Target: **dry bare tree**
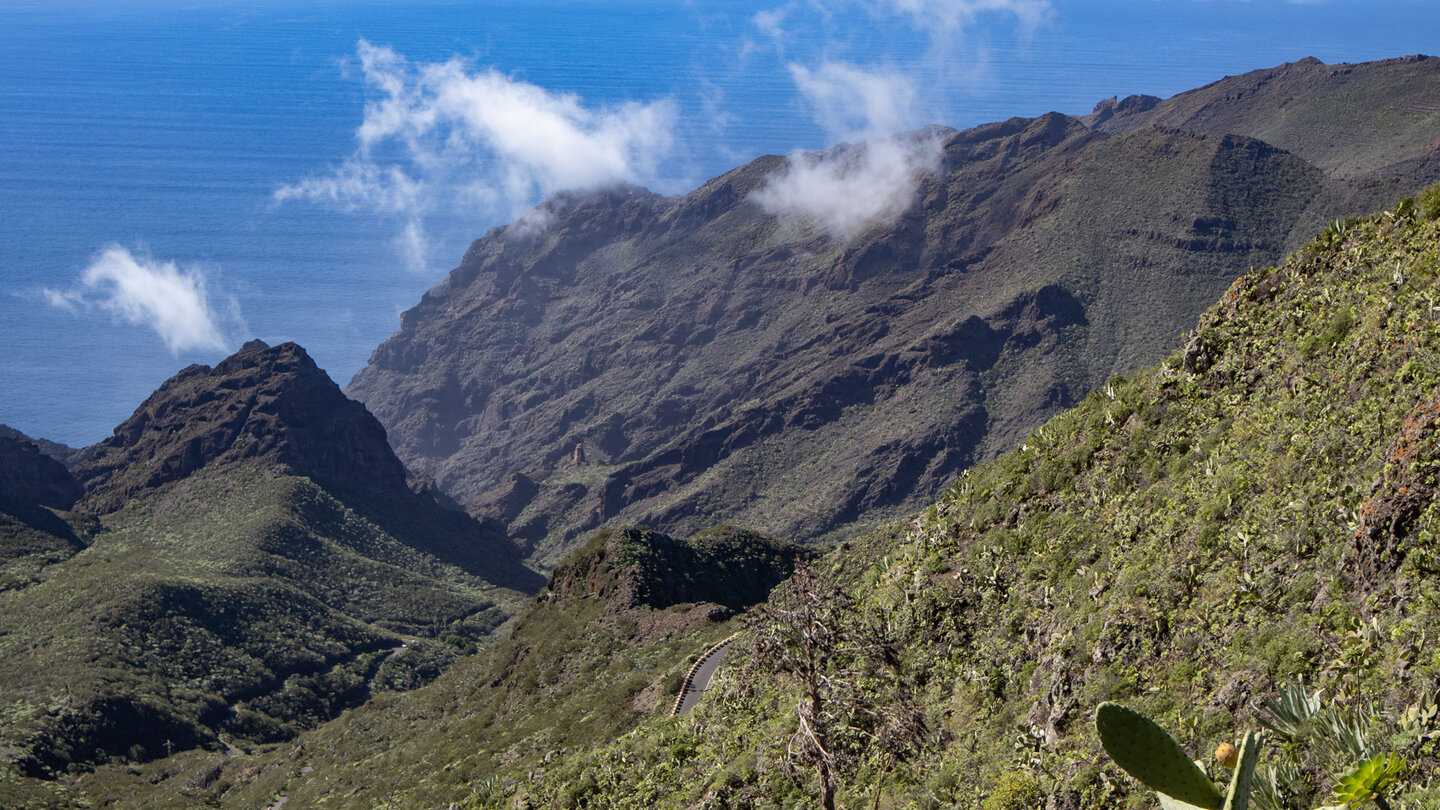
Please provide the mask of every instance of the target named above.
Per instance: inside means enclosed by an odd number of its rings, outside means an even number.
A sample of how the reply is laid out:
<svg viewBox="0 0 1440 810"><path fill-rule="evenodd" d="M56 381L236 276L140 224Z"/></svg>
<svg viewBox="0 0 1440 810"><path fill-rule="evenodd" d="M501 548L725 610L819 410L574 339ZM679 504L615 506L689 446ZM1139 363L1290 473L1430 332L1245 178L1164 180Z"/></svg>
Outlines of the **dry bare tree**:
<svg viewBox="0 0 1440 810"><path fill-rule="evenodd" d="M818 774L820 807L834 810L839 776L869 756L890 766L916 752L926 736L924 720L896 654L896 644L882 632L883 623L875 620L843 587L817 574L812 565L798 565L795 574L749 622L755 638L756 664L797 681L801 693L796 706L797 728L787 745L787 759L794 764L813 766Z"/></svg>

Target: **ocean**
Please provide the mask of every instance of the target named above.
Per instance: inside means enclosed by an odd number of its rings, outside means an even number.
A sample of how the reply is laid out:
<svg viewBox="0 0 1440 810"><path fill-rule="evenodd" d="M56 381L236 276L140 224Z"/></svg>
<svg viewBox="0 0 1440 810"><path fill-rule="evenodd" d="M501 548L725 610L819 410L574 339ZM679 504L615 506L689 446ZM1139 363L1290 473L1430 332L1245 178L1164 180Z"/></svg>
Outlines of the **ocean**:
<svg viewBox="0 0 1440 810"><path fill-rule="evenodd" d="M278 189L333 172L357 154L356 133L377 90L364 82L356 54L361 40L391 49L415 65L463 57L470 72L490 69L597 110L668 100L674 110L673 143L646 181L658 192L679 193L759 155L825 147L835 138L796 90L793 65L854 64L921 78L925 119L958 127L1054 110L1081 115L1103 97L1141 92L1165 96L1232 74L1313 55L1330 62L1384 58L1422 51L1440 30L1440 4L1420 2L1053 2L1048 17L1029 27L1003 15L979 18L938 46L932 31L858 2L791 2L438 1L280 0L0 0L0 420L37 437L82 445L102 439L168 377L189 363L214 363L248 338L298 341L343 386L399 323L399 315L458 262L468 243L538 200L525 198L438 206L424 213L425 259L407 262L406 215L379 207L275 199ZM170 262L203 278L226 345L172 350L155 330L79 297L81 273L112 244L154 265ZM763 33L755 15L780 9L784 35Z"/></svg>

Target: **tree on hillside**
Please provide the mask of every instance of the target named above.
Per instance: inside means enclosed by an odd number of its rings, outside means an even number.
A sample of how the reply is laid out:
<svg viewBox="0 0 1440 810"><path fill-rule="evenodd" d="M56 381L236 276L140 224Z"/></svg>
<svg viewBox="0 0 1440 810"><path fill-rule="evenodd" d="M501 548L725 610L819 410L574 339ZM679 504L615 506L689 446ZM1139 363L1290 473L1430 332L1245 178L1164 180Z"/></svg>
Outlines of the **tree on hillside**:
<svg viewBox="0 0 1440 810"><path fill-rule="evenodd" d="M925 723L897 656L895 642L885 636L879 623L847 591L817 574L811 565L800 565L793 576L749 622L756 639L755 661L760 667L793 680L801 691L795 708L797 727L786 748L789 763L816 768L819 785L819 805L826 810L834 810L839 776L869 757L887 769L917 751L925 736Z"/></svg>

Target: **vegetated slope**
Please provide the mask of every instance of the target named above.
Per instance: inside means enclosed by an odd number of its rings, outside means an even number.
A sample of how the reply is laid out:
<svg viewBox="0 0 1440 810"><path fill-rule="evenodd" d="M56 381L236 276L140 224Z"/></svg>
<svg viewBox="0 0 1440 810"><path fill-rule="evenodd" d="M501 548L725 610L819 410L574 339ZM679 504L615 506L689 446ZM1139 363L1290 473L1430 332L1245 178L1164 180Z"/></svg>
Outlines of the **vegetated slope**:
<svg viewBox="0 0 1440 810"><path fill-rule="evenodd" d="M1371 63L1330 65L1313 58L1227 78L1164 100L1144 95L1103 102L1084 120L1099 131L1116 133L1157 125L1210 134L1244 133L1296 154L1334 176L1356 178L1375 173L1408 173L1423 181L1440 180L1440 93L1440 58L1417 55ZM1348 112L1358 107L1369 112L1359 117Z"/></svg>
<svg viewBox="0 0 1440 810"><path fill-rule="evenodd" d="M1259 723L1261 702L1299 683L1326 708L1289 739L1274 734L1261 756L1262 775L1279 786L1280 800L1261 807L1312 808L1323 804L1343 770L1374 750L1402 755L1409 765L1388 795L1391 807L1430 808L1440 803L1436 685L1440 679L1440 424L1440 192L1434 189L1418 217L1403 205L1387 215L1337 225L1277 269L1262 269L1239 280L1201 320L1184 351L1129 379L1118 378L1031 434L1021 448L960 478L941 501L911 523L830 554L799 587L784 588L748 633L720 688L682 721L652 721L602 750L549 763L545 774L507 785L491 806L813 808L819 779L807 728L824 738L839 787L839 806L1018 809L1151 807L1155 799L1109 763L1093 734L1092 713L1101 701L1122 700L1158 718L1197 758ZM806 648L789 621L803 608L819 618L819 710L802 729L804 667L785 664ZM1321 733L1357 741L1362 755L1324 748ZM849 596L811 600L834 586Z"/></svg>
<svg viewBox="0 0 1440 810"><path fill-rule="evenodd" d="M114 758L142 761L192 747L286 739L383 689L406 689L424 682L517 610L540 582L494 532L410 489L377 421L350 399L294 343L270 348L255 341L213 369L193 365L162 386L109 440L87 450L73 472L87 490L68 512L51 507L31 521L65 542L11 577L0 595L0 773L53 779L67 769ZM0 796L0 805L17 806L18 796Z"/></svg>
<svg viewBox="0 0 1440 810"><path fill-rule="evenodd" d="M290 806L365 808L381 806L436 807L485 795L570 751L588 750L618 737L649 716L667 714L690 662L708 645L734 631L730 616L767 596L791 571L802 549L740 529L721 525L684 541L641 528L598 533L553 571L549 584L504 639L454 663L437 681L411 692L381 695L289 745L247 753L194 751L136 768L102 767L68 795L73 800L114 800L119 806L188 807L202 804L249 808L265 806L283 795Z"/></svg>
<svg viewBox="0 0 1440 810"><path fill-rule="evenodd" d="M475 242L451 277L427 293L348 387L385 423L400 456L475 514L502 521L535 561L551 564L598 526L639 521L683 532L726 519L796 540L843 537L924 504L964 468L1016 445L1028 430L1113 375L1157 360L1236 276L1250 267L1272 263L1341 213L1371 210L1418 187L1409 164L1346 181L1244 133L1210 137L1150 126L1111 136L1056 113L958 132L928 131L944 143L940 169L924 179L909 212L845 241L773 218L750 199L786 162L764 157L681 197L665 198L635 188L554 198L531 216ZM1353 97L1330 108L1334 116L1360 123L1389 111L1387 99ZM1362 67L1378 75L1413 70L1409 62ZM1319 96L1332 80L1303 66L1308 81ZM1406 130L1429 113L1401 111ZM1413 80L1435 93L1440 80L1417 75Z"/></svg>

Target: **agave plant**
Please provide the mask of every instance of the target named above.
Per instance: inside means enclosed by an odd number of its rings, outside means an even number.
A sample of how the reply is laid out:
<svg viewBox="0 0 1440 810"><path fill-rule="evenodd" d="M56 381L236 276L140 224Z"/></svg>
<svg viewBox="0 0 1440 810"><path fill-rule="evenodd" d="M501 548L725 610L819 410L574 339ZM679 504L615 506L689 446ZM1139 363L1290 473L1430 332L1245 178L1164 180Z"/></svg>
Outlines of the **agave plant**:
<svg viewBox="0 0 1440 810"><path fill-rule="evenodd" d="M1404 759L1392 754L1379 754L1357 763L1338 779L1333 791L1334 796L1341 804L1335 807L1355 807L1372 801L1379 810L1390 810L1384 795L1393 790L1408 773L1408 765Z"/></svg>

